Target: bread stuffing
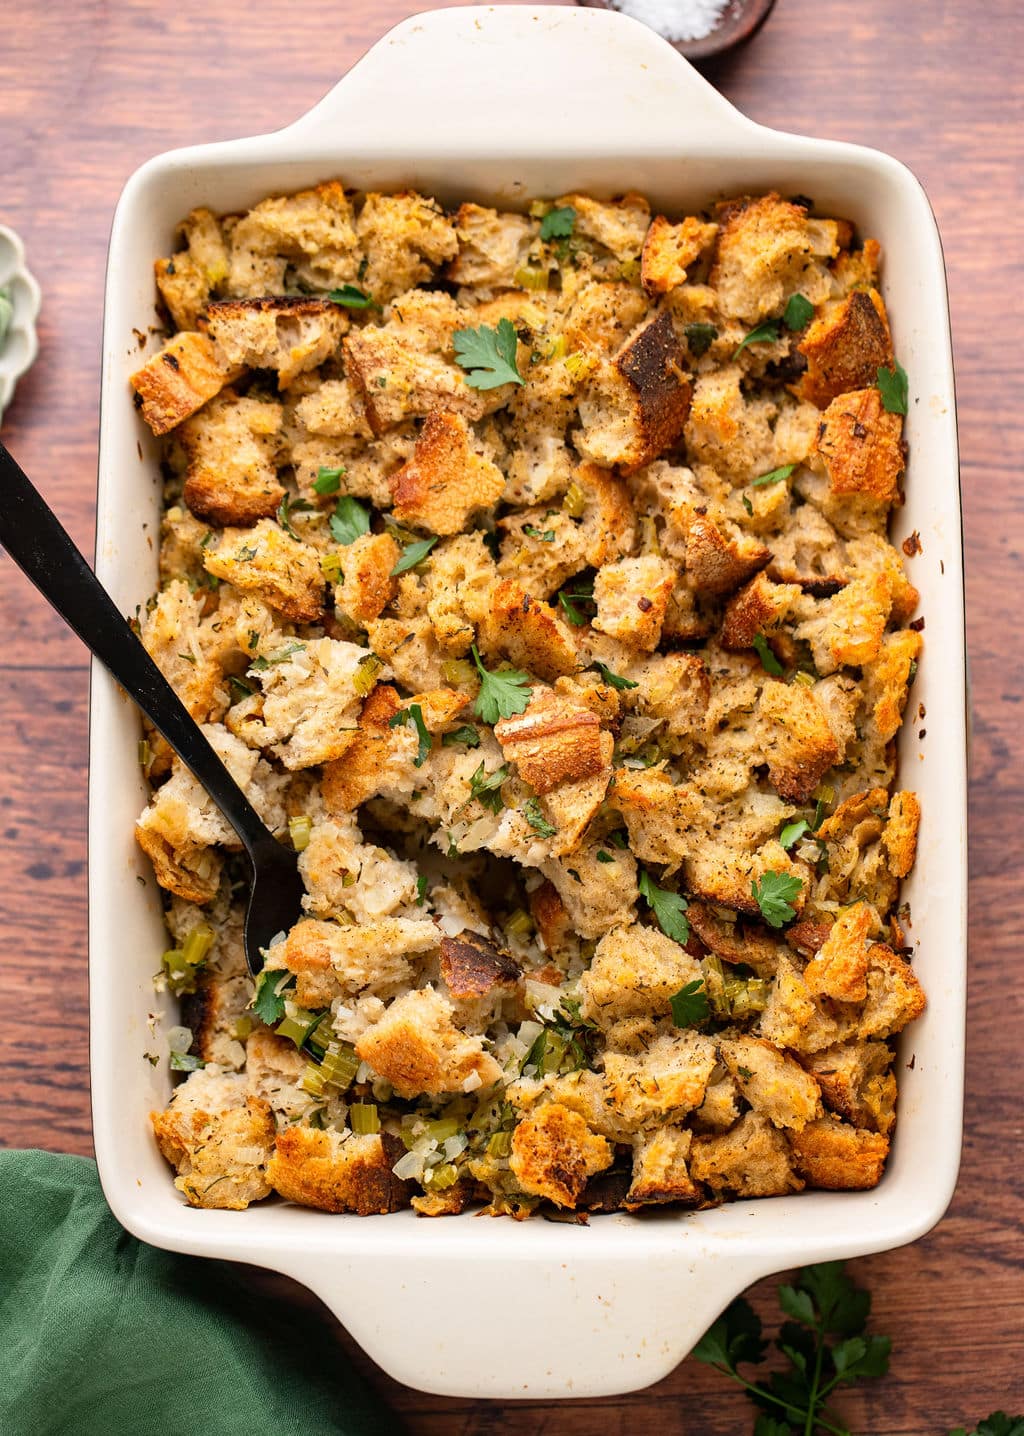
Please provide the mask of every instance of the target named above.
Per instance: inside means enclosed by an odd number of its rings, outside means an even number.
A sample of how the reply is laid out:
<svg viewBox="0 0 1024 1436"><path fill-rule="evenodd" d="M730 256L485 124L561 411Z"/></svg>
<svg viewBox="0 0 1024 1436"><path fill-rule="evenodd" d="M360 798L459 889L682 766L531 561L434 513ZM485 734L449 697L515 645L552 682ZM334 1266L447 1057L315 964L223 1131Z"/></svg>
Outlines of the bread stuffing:
<svg viewBox="0 0 1024 1436"><path fill-rule="evenodd" d="M554 196L508 214L468 201L450 213L428 195L356 193L336 179L233 215L196 208L154 273L166 334L130 382L141 419L161 441L165 497L158 591L138 618L138 634L270 829L296 851L306 894L299 922L272 940L254 981L241 948L242 863L234 832L153 731L140 748L152 793L135 831L164 895L170 939L157 983L181 999L181 1021L168 1035L176 1089L152 1129L187 1204L236 1210L269 1199L340 1213L574 1215L874 1186L881 1180L899 1112L893 1040L924 1008L899 887L915 862L921 804L897 783L896 740L923 648L916 592L887 530L904 482L906 387L880 286L880 246L800 198L741 196L698 213L658 213L641 197Z"/></svg>

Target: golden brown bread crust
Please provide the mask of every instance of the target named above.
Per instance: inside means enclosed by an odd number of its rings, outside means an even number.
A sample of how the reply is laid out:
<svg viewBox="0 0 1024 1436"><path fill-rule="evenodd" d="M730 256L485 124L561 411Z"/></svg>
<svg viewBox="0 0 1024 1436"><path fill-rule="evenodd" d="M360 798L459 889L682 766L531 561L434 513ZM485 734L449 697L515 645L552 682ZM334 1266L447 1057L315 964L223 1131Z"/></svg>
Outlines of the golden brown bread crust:
<svg viewBox="0 0 1024 1436"><path fill-rule="evenodd" d="M426 416L415 446L413 457L390 477L395 519L401 523L410 523L440 535L452 535L462 532L475 511L492 507L504 489L505 477L495 465L472 450L466 420L459 414L437 410Z"/></svg>
<svg viewBox="0 0 1024 1436"><path fill-rule="evenodd" d="M220 360L211 339L201 333L184 332L176 335L151 359L129 378L143 417L153 433L158 436L167 433L197 411L229 382L234 375Z"/></svg>
<svg viewBox="0 0 1024 1436"><path fill-rule="evenodd" d="M452 995L457 998L472 998L486 996L496 987L513 989L522 974L519 966L509 954L498 949L482 934L465 930L456 937L442 937L440 945L440 967L441 975Z"/></svg>
<svg viewBox="0 0 1024 1436"><path fill-rule="evenodd" d="M365 1136L349 1135L342 1143L335 1133L297 1126L281 1129L267 1168L267 1178L272 1188L285 1199L331 1213L352 1212L362 1216L391 1213L409 1204L411 1185L393 1176L392 1167L404 1150L400 1142L387 1132Z"/></svg>
<svg viewBox="0 0 1024 1436"><path fill-rule="evenodd" d="M683 432L689 412L692 387L684 371L687 355L676 337L670 315L663 311L622 347L615 360L616 368L635 392L640 437L638 446L621 468L626 475L640 469L677 441Z"/></svg>
<svg viewBox="0 0 1024 1436"><path fill-rule="evenodd" d="M815 445L827 471L831 493L839 497L857 495L887 506L895 501L904 464L901 416L884 410L880 391L872 386L843 394L832 401L824 411Z"/></svg>
<svg viewBox="0 0 1024 1436"><path fill-rule="evenodd" d="M614 1153L608 1142L590 1130L580 1115L557 1103L550 1103L516 1126L512 1141L511 1168L523 1191L547 1198L558 1206L574 1207L590 1177L611 1165Z"/></svg>
<svg viewBox="0 0 1024 1436"><path fill-rule="evenodd" d="M889 1148L889 1138L881 1133L857 1129L833 1118L824 1118L805 1127L802 1131L791 1133L789 1139L795 1167L810 1187L831 1190L863 1190L875 1187L881 1178Z"/></svg>
<svg viewBox="0 0 1024 1436"><path fill-rule="evenodd" d="M824 409L835 399L848 391L865 389L875 383L879 367L892 367L894 360L892 342L885 305L879 292L873 288L867 291L856 290L840 302L829 306L811 322L797 350L807 359L807 369L794 389L797 396Z"/></svg>
<svg viewBox="0 0 1024 1436"><path fill-rule="evenodd" d="M727 536L716 523L705 515L697 514L689 527L686 544L685 567L688 580L697 592L712 596L721 596L732 592L771 561L771 550L748 536Z"/></svg>
<svg viewBox="0 0 1024 1436"><path fill-rule="evenodd" d="M490 606L479 627L478 635L481 651L490 656L503 657L550 682L575 671L578 665L578 649L572 630L561 620L552 606L532 596L513 580L504 579L492 591Z"/></svg>
<svg viewBox="0 0 1024 1436"><path fill-rule="evenodd" d="M652 221L645 238L641 262L641 278L644 289L650 294L663 294L685 282L687 270L714 241L718 226L687 215L680 224L673 224L660 214Z"/></svg>
<svg viewBox="0 0 1024 1436"><path fill-rule="evenodd" d="M524 713L499 720L494 730L506 759L514 763L523 779L539 794L547 794L564 782L574 782L596 775L605 765L600 720L592 711L547 688L536 688Z"/></svg>

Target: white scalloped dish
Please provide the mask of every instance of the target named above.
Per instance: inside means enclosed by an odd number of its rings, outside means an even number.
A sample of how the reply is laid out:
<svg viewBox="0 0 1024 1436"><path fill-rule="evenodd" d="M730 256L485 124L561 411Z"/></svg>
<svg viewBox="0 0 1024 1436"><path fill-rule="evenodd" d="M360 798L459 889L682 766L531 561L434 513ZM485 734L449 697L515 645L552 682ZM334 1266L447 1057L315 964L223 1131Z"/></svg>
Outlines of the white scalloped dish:
<svg viewBox="0 0 1024 1436"><path fill-rule="evenodd" d="M0 291L6 295L12 307L9 325L0 343L0 419L10 403L18 380L27 372L37 355L38 343L35 324L41 301L39 285L26 266L23 242L13 230L0 225Z"/></svg>
<svg viewBox="0 0 1024 1436"><path fill-rule="evenodd" d="M962 1103L966 935L965 766L962 557L950 339L941 248L927 199L910 172L876 152L764 130L739 115L652 31L610 10L515 7L435 11L406 21L382 40L310 113L280 133L161 155L128 182L115 216L107 279L96 570L126 613L154 590L160 491L155 449L133 407L127 376L142 362L131 332L150 323L153 257L169 252L177 218L200 203L224 212L337 174L358 188L416 188L450 203L468 199L514 208L518 198L581 191L605 197L636 188L673 214L741 192L812 193L820 212L847 216L884 246L886 291L898 354L912 379L907 502L895 519L894 543L917 530L923 549L912 568L935 660L923 665L913 695L928 708L927 737L909 722L901 735L902 782L918 791L924 813L917 865L903 892L912 909L916 969L929 996L929 1009L901 1039L900 1123L885 1176L875 1190L740 1201L707 1211L609 1215L584 1227L460 1218L426 1223L409 1211L373 1218L334 1216L273 1202L238 1213L184 1207L150 1134L147 1113L168 1100L168 1073L143 1061L154 1003L166 1002L168 1026L175 1021L173 999L154 999L152 977L163 943L160 899L131 831L147 795L135 760L138 717L102 669L92 673L90 934L93 1104L97 1157L107 1198L120 1221L141 1239L169 1249L254 1263L295 1276L322 1297L374 1359L399 1380L424 1390L469 1396L599 1396L643 1387L669 1371L734 1295L760 1276L801 1263L857 1255L910 1242L939 1220L952 1194L958 1168ZM490 96L488 127L467 127L461 116L482 92Z"/></svg>

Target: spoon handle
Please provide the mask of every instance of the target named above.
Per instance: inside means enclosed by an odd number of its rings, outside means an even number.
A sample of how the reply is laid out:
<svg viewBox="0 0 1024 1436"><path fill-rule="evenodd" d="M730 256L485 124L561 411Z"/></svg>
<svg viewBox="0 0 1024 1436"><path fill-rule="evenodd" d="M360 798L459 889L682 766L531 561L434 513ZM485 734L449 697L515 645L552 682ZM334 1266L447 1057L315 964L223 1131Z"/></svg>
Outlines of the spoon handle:
<svg viewBox="0 0 1024 1436"><path fill-rule="evenodd" d="M63 619L121 685L213 799L238 836L253 863L258 850L277 843L193 719L37 490L4 446L0 442L0 544Z"/></svg>

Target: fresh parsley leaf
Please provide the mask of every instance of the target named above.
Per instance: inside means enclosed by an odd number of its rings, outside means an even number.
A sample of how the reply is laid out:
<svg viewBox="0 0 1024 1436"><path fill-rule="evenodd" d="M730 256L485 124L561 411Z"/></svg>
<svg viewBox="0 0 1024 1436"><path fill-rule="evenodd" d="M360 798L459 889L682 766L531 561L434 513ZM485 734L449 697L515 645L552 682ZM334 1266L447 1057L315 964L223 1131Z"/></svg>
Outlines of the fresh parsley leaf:
<svg viewBox="0 0 1024 1436"><path fill-rule="evenodd" d="M343 467L330 468L321 466L318 470L318 474L313 484L313 489L318 495L326 496L338 493L341 478L346 471Z"/></svg>
<svg viewBox="0 0 1024 1436"><path fill-rule="evenodd" d="M763 634L759 633L754 635L752 642L765 671L774 676L783 676L784 669L775 656Z"/></svg>
<svg viewBox="0 0 1024 1436"><path fill-rule="evenodd" d="M618 829L608 834L608 842L613 846L620 850L624 850L628 849L628 837L625 829Z"/></svg>
<svg viewBox="0 0 1024 1436"><path fill-rule="evenodd" d="M549 529L542 531L534 525L530 524L525 524L523 530L524 534L545 542L553 542L556 536L554 529Z"/></svg>
<svg viewBox="0 0 1024 1436"><path fill-rule="evenodd" d="M898 361L895 361L892 369L880 365L877 370L877 386L880 391L883 405L886 411L900 415L906 415L908 411L908 376Z"/></svg>
<svg viewBox="0 0 1024 1436"><path fill-rule="evenodd" d="M774 484L789 478L796 466L795 464L788 464L775 469L754 479L751 483L751 487L762 487Z"/></svg>
<svg viewBox="0 0 1024 1436"><path fill-rule="evenodd" d="M780 319L768 320L757 326L748 333L736 348L732 357L735 359L743 349L752 344L766 342L775 342L779 337Z"/></svg>
<svg viewBox="0 0 1024 1436"><path fill-rule="evenodd" d="M373 307L380 308L380 305L375 302L372 295L353 285L346 284L329 292L327 298L333 302L347 308L361 310Z"/></svg>
<svg viewBox="0 0 1024 1436"><path fill-rule="evenodd" d="M235 675L227 675L229 685L231 686L240 698L251 696L256 690L248 683L243 679Z"/></svg>
<svg viewBox="0 0 1024 1436"><path fill-rule="evenodd" d="M816 1314L813 1300L809 1292L789 1285L780 1285L778 1289L778 1298L780 1307L784 1314L807 1326L813 1327L816 1323Z"/></svg>
<svg viewBox="0 0 1024 1436"><path fill-rule="evenodd" d="M842 1260L813 1264L803 1269L798 1273L797 1286L810 1293L820 1314L825 1331L842 1336L858 1335L863 1333L870 1313L871 1299L869 1292L857 1286L847 1274Z"/></svg>
<svg viewBox="0 0 1024 1436"><path fill-rule="evenodd" d="M524 804L523 814L529 824L541 837L546 838L556 836L557 828L544 818L539 802L536 798L531 798Z"/></svg>
<svg viewBox="0 0 1024 1436"><path fill-rule="evenodd" d="M949 1432L949 1436L1024 1436L1024 1415L1009 1416L1001 1410L992 1413L978 1423L977 1427L968 1433L963 1426Z"/></svg>
<svg viewBox="0 0 1024 1436"><path fill-rule="evenodd" d="M487 773L483 760L470 779L470 787L471 797L476 799L486 808L495 814L499 812L503 805L500 789L509 775L510 769L507 763L503 764L491 773Z"/></svg>
<svg viewBox="0 0 1024 1436"><path fill-rule="evenodd" d="M272 1026L282 1019L285 1013L285 1003L284 992L294 984L294 975L286 970L264 968L256 975L254 996L249 1004L262 1021Z"/></svg>
<svg viewBox="0 0 1024 1436"><path fill-rule="evenodd" d="M475 643L470 650L481 679L481 686L474 704L474 714L484 722L493 725L501 718L508 718L526 710L533 694L527 674L517 670L509 669L490 672L483 665Z"/></svg>
<svg viewBox="0 0 1024 1436"><path fill-rule="evenodd" d="M169 1063L171 1071L178 1071L191 1072L205 1067L206 1062L197 1055L170 1051Z"/></svg>
<svg viewBox="0 0 1024 1436"><path fill-rule="evenodd" d="M812 830L807 820L801 819L783 826L779 836L779 841L784 850L790 851L799 839Z"/></svg>
<svg viewBox="0 0 1024 1436"><path fill-rule="evenodd" d="M754 897L766 922L773 928L780 928L797 914L790 901L799 894L803 885L801 878L785 873L767 870L761 879L752 883L751 888Z"/></svg>
<svg viewBox="0 0 1024 1436"><path fill-rule="evenodd" d="M741 496L741 500L748 515L753 516L753 512L754 512L752 503L748 495L744 493Z"/></svg>
<svg viewBox="0 0 1024 1436"><path fill-rule="evenodd" d="M422 767L431 749L431 737L426 727L421 706L413 702L408 708L398 710L389 720L389 727L393 728L403 724L410 723L414 725L418 736L418 748L417 755L413 761L414 766Z"/></svg>
<svg viewBox="0 0 1024 1436"><path fill-rule="evenodd" d="M344 495L338 499L334 515L330 517L329 526L332 537L340 544L348 545L364 534L370 532L370 516L366 508L354 498L348 495Z"/></svg>
<svg viewBox="0 0 1024 1436"><path fill-rule="evenodd" d="M306 499L294 498L286 492L277 509L277 520L280 526L292 537L298 540L299 536L291 524L291 516L295 513L312 510L312 506Z"/></svg>
<svg viewBox="0 0 1024 1436"><path fill-rule="evenodd" d="M603 849L599 849L596 855L597 861L606 864L614 863L617 860L610 854Z"/></svg>
<svg viewBox="0 0 1024 1436"><path fill-rule="evenodd" d="M761 1361L767 1344L762 1338L762 1325L754 1310L743 1297L732 1302L696 1345L691 1354L698 1361L733 1371L740 1363Z"/></svg>
<svg viewBox="0 0 1024 1436"><path fill-rule="evenodd" d="M628 690L637 688L639 683L616 674L605 664L598 662L596 666L600 673L603 681L613 688L619 690Z"/></svg>
<svg viewBox="0 0 1024 1436"><path fill-rule="evenodd" d="M796 332L805 329L813 316L815 311L814 306L806 297L796 292L790 298L786 306L783 317L783 321L788 330Z"/></svg>
<svg viewBox="0 0 1024 1436"><path fill-rule="evenodd" d="M553 207L542 219L539 233L542 241L547 241L558 238L568 238L573 232L576 219L576 209L572 206Z"/></svg>
<svg viewBox="0 0 1024 1436"><path fill-rule="evenodd" d="M438 536L434 535L424 540L409 544L391 571L391 576L397 576L418 566L426 557L438 541Z"/></svg>
<svg viewBox="0 0 1024 1436"><path fill-rule="evenodd" d="M584 626L589 620L589 615L583 612L583 605L594 610L596 606L593 594L593 580L589 581L578 581L576 586L562 590L558 594L559 603L567 620L574 626Z"/></svg>
<svg viewBox="0 0 1024 1436"><path fill-rule="evenodd" d="M485 325L479 327L456 330L452 336L456 361L466 372L466 381L469 386L481 390L489 390L510 382L521 385L525 383L517 368L517 338L515 329L508 317L502 317L495 328Z"/></svg>
<svg viewBox="0 0 1024 1436"><path fill-rule="evenodd" d="M706 1020L711 1012L703 977L688 983L670 998L670 1005L674 1024L678 1027L687 1027L695 1025Z"/></svg>
<svg viewBox="0 0 1024 1436"><path fill-rule="evenodd" d="M658 888L647 871L642 871L639 880L639 891L653 912L657 923L665 934L681 944L685 944L689 937L689 924L685 915L688 905L687 901L683 896L668 889Z"/></svg>
<svg viewBox="0 0 1024 1436"><path fill-rule="evenodd" d="M480 746L481 738L478 730L472 725L466 724L442 736L442 746L452 746L463 745L469 748L476 748Z"/></svg>
<svg viewBox="0 0 1024 1436"><path fill-rule="evenodd" d="M417 891L416 904L421 906L425 902L428 880L426 874L420 874L417 878Z"/></svg>
<svg viewBox="0 0 1024 1436"><path fill-rule="evenodd" d="M694 322L686 325L684 331L691 354L695 358L702 357L718 337L718 330L714 324Z"/></svg>
<svg viewBox="0 0 1024 1436"><path fill-rule="evenodd" d="M249 668L258 671L264 671L270 667L278 665L287 661L297 653L305 650L306 644L302 642L292 642L287 644L276 653L268 657L260 656L254 659Z"/></svg>

